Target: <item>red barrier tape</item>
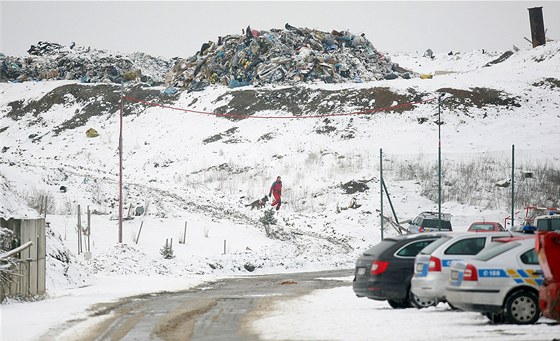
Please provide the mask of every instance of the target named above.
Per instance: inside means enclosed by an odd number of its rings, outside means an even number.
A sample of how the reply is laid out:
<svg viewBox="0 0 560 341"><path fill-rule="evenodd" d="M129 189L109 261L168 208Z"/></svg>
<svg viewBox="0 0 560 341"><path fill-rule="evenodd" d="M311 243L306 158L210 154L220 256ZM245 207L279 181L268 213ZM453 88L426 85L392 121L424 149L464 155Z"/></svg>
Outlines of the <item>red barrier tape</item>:
<svg viewBox="0 0 560 341"><path fill-rule="evenodd" d="M180 111L213 116L220 117L245 118L274 119L289 119L312 118L319 118L339 116L364 115L371 114L378 112L398 109L409 106L430 102L438 98L432 98L424 100L412 102L409 102L393 106L375 109L371 109L347 113L337 113L317 115L287 116L269 116L247 115L231 113L219 114L221 113L199 111L195 110L180 108L164 105L157 103L134 98L135 97L123 96L123 99L133 102L136 102L151 106Z"/></svg>

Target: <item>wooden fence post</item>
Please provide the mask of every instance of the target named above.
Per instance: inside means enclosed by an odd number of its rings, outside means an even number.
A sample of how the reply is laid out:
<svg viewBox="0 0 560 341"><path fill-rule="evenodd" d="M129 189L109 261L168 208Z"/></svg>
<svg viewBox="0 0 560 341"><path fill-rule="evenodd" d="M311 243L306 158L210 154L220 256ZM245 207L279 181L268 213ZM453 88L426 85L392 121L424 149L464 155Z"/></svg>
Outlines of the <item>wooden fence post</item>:
<svg viewBox="0 0 560 341"><path fill-rule="evenodd" d="M78 205L77 210L78 217L77 221L78 233L78 255L81 254L82 250L82 240L81 242L82 235L81 230L82 232L81 223L81 212L80 205Z"/></svg>

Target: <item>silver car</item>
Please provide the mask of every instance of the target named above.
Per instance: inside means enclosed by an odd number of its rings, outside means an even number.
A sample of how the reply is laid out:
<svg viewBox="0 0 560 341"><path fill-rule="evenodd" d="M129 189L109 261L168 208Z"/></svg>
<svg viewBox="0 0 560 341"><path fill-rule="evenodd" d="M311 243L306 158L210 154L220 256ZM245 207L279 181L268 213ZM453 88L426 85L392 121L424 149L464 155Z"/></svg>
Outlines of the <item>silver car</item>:
<svg viewBox="0 0 560 341"><path fill-rule="evenodd" d="M447 235L431 244L420 252L415 259L415 270L413 278L411 280L411 292L417 296L425 300L432 300L435 304L446 301L445 294L445 289L448 283L450 266L452 261L469 259L475 256L495 239L512 236L512 232L481 232L476 234L470 233L463 233L451 235Z"/></svg>
<svg viewBox="0 0 560 341"><path fill-rule="evenodd" d="M499 245L485 250L471 260L454 262L451 267L449 283L446 289L445 295L449 303L462 310L481 312L495 323L531 324L536 322L540 316L538 297L538 288L543 282L543 273L538 261L538 256L535 250L535 236L516 237L506 240L498 241Z"/></svg>

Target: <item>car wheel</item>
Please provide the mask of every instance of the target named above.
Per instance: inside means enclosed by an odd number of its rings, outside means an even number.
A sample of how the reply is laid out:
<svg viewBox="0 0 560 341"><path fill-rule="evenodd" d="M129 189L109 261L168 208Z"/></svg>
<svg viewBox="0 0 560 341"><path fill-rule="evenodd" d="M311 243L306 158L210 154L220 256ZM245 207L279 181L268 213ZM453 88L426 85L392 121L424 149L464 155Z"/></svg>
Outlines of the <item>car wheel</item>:
<svg viewBox="0 0 560 341"><path fill-rule="evenodd" d="M409 308L410 306L409 302L406 300L387 300L388 304L393 308L396 309L400 309Z"/></svg>
<svg viewBox="0 0 560 341"><path fill-rule="evenodd" d="M505 318L508 323L519 324L533 324L540 318L540 310L538 304L538 298L534 293L527 291L518 291L507 297L505 304Z"/></svg>
<svg viewBox="0 0 560 341"><path fill-rule="evenodd" d="M432 306L436 306L438 302L434 299L425 298L421 298L415 295L414 295L410 290L408 294L410 305L419 309L426 308Z"/></svg>

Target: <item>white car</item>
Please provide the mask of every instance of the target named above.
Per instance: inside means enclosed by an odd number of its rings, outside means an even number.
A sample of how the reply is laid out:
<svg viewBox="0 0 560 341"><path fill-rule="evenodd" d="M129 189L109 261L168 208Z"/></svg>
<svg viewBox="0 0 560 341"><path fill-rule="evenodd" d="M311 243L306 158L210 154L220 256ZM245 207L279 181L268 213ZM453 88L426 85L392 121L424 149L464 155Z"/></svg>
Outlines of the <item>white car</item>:
<svg viewBox="0 0 560 341"><path fill-rule="evenodd" d="M470 259L476 255L493 241L500 238L513 236L511 232L480 232L475 234L471 233L464 233L446 236L443 237L431 244L420 252L415 259L414 275L411 281L411 292L423 300L432 300L434 305L445 300L445 289L448 283L450 265L452 261Z"/></svg>
<svg viewBox="0 0 560 341"><path fill-rule="evenodd" d="M534 224L536 227L538 231L560 231L560 214L555 214L553 215L549 215L539 216L534 219Z"/></svg>
<svg viewBox="0 0 560 341"><path fill-rule="evenodd" d="M540 318L540 312L538 298L538 287L543 283L543 273L538 261L538 256L535 250L535 236L515 237L496 242L498 245L484 250L472 260L452 262L449 283L446 289L445 295L449 303L462 310L481 312L495 323L533 324Z"/></svg>

